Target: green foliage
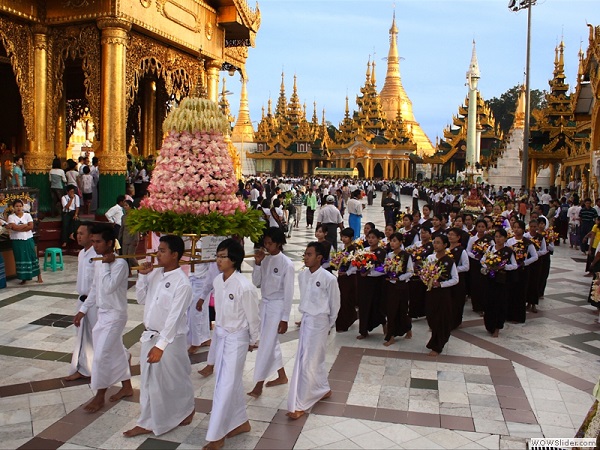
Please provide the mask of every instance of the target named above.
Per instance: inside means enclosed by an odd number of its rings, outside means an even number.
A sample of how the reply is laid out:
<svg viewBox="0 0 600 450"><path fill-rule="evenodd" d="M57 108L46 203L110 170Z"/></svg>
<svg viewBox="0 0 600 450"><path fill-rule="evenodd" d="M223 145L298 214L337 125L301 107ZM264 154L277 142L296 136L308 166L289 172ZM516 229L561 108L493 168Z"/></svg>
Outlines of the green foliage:
<svg viewBox="0 0 600 450"><path fill-rule="evenodd" d="M499 98L495 97L486 102L491 109L497 123L505 134L509 131L513 123L518 99L522 86L518 84L504 92ZM530 91L530 101L531 111L542 109L546 106L546 99L547 91L534 89ZM530 116L531 124L535 124L535 118Z"/></svg>
<svg viewBox="0 0 600 450"><path fill-rule="evenodd" d="M263 214L261 210L249 210L245 212L237 211L232 215L223 215L217 212L212 212L206 215L180 214L170 211L161 213L148 208L141 208L129 211L126 217L127 223L131 230L137 232L145 232L154 231L171 233L176 235L191 234L215 235L224 236L238 235L244 237L249 237L253 242L257 242L263 234L264 228L264 222L259 220Z"/></svg>

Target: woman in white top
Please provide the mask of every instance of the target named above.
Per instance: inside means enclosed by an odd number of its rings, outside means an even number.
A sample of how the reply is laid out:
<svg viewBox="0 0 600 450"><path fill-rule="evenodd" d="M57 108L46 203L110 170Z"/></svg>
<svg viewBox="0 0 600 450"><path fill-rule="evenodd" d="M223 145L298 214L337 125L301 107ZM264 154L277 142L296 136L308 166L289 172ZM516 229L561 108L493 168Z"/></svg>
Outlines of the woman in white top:
<svg viewBox="0 0 600 450"><path fill-rule="evenodd" d="M16 267L17 274L17 278L21 280L21 286L30 280L36 275L38 283L43 283L41 275L33 238L33 220L31 215L23 211L24 203L18 199L13 202L14 213L9 216L7 227L10 231L10 235Z"/></svg>

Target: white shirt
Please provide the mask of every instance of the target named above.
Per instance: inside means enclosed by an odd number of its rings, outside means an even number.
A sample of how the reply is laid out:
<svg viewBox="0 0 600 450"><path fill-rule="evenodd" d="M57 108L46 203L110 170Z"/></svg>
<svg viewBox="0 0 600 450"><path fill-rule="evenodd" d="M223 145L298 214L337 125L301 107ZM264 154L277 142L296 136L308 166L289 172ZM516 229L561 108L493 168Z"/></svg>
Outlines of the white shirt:
<svg viewBox="0 0 600 450"><path fill-rule="evenodd" d="M552 199L551 195L546 193L543 193L540 197L541 204L548 205Z"/></svg>
<svg viewBox="0 0 600 450"><path fill-rule="evenodd" d="M88 295L91 287L94 276L95 261L90 260L98 256L92 245L88 250L83 249L82 248L78 254L78 267L76 289L79 295Z"/></svg>
<svg viewBox="0 0 600 450"><path fill-rule="evenodd" d="M446 281L440 282L440 288L444 288L453 286L459 283L459 277L457 269L456 264L452 264L452 266L450 274L450 278ZM435 253L427 256L427 262L437 262L438 260Z"/></svg>
<svg viewBox="0 0 600 450"><path fill-rule="evenodd" d="M255 265L252 275L252 281L255 286L261 288L261 294L263 299L267 301L274 300L283 300L284 304L280 321L288 322L291 310L294 290L294 267L292 261L281 252L276 255L267 255L262 262L260 266Z"/></svg>
<svg viewBox="0 0 600 450"><path fill-rule="evenodd" d="M8 218L7 222L19 225L25 225L29 223L33 222L32 216L28 213L23 213L22 217L19 218L16 214L11 214ZM10 240L27 240L33 237L33 231L16 231L10 230Z"/></svg>
<svg viewBox="0 0 600 450"><path fill-rule="evenodd" d="M545 238L542 238L541 240L540 247L537 251L538 257L541 256L545 255L548 251L546 246L546 242ZM524 237L531 239L531 235L530 232L526 232L524 235Z"/></svg>
<svg viewBox="0 0 600 450"><path fill-rule="evenodd" d="M74 195L73 200L69 206L69 208L67 211L66 207L69 202L70 198L68 195L64 195L61 199L61 201L63 212L67 212L74 211L78 208L80 207L80 199L78 195Z"/></svg>
<svg viewBox="0 0 600 450"><path fill-rule="evenodd" d="M419 192L417 188L414 188L412 194L412 198L417 198L418 200L419 196Z"/></svg>
<svg viewBox="0 0 600 450"><path fill-rule="evenodd" d="M187 319L187 311L192 301L192 286L187 276L180 267L165 273L163 268L155 269L148 274L140 274L136 286L137 303L145 305L144 312L144 324L147 330L153 330L158 332L160 336L157 341L155 346L163 350L178 336L187 334L188 330Z"/></svg>
<svg viewBox="0 0 600 450"><path fill-rule="evenodd" d="M308 268L299 273L300 302L299 307L299 312L313 316L323 315L326 314L329 318L329 323L330 327L334 326L340 307L340 292L336 277L320 267L313 274Z"/></svg>
<svg viewBox="0 0 600 450"><path fill-rule="evenodd" d="M349 214L353 214L355 215L362 216L362 205L360 201L354 198L350 198L347 203L347 209Z"/></svg>
<svg viewBox="0 0 600 450"><path fill-rule="evenodd" d="M252 188L250 192L250 201L255 202L257 201L260 194L259 190L255 188Z"/></svg>
<svg viewBox="0 0 600 450"><path fill-rule="evenodd" d="M317 222L323 224L339 224L343 222L343 219L339 210L335 206L334 204L328 204L320 208L317 219Z"/></svg>
<svg viewBox="0 0 600 450"><path fill-rule="evenodd" d="M128 285L127 281L129 272L128 262L124 259L117 259L111 263L104 263L101 261L96 261L94 265L94 275L91 287L87 298L79 310L85 314L91 306L96 305L98 309L111 310L116 310L127 314L127 291Z"/></svg>
<svg viewBox="0 0 600 450"><path fill-rule="evenodd" d="M216 318L215 322L216 326L220 327L231 333L237 332L248 328L251 345L255 345L259 335L259 299L255 288L252 284L244 275L236 271L225 281L222 274L216 277L213 283L214 291L215 308Z"/></svg>
<svg viewBox="0 0 600 450"><path fill-rule="evenodd" d="M466 250L464 248L461 254L460 259L459 261L455 261L455 264L457 268L457 272L459 273L468 272L470 267L469 258Z"/></svg>
<svg viewBox="0 0 600 450"><path fill-rule="evenodd" d="M573 225L578 225L580 224L579 213L581 209L581 207L577 205L572 205L574 206L569 207L567 214L569 219L569 222L575 224Z"/></svg>
<svg viewBox="0 0 600 450"><path fill-rule="evenodd" d="M105 215L109 222L114 224L121 225L121 221L123 214L124 214L123 209L120 205L116 204L108 210L105 214Z"/></svg>

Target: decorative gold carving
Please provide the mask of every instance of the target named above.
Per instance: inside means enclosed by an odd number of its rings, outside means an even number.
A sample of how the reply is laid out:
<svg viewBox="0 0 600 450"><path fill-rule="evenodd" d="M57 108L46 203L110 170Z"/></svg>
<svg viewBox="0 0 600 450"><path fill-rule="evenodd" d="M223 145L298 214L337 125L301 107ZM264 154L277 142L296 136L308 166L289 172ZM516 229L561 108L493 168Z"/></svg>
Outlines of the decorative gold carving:
<svg viewBox="0 0 600 450"><path fill-rule="evenodd" d="M146 8L149 8L151 5L151 0L140 0L141 5Z"/></svg>
<svg viewBox="0 0 600 450"><path fill-rule="evenodd" d="M33 36L29 27L11 21L0 15L0 42L4 47L10 61L18 88L21 96L21 109L24 120L25 128L28 140L35 140L34 124L33 103L34 90L33 85Z"/></svg>
<svg viewBox="0 0 600 450"><path fill-rule="evenodd" d="M51 167L53 158L53 154L50 152L40 153L36 152L27 154L26 159L27 168L30 173L39 174L48 172L48 167Z"/></svg>
<svg viewBox="0 0 600 450"><path fill-rule="evenodd" d="M109 174L124 174L125 172L124 168L128 167L127 166L127 156L125 151L115 152L103 152L98 154L101 162L101 172Z"/></svg>
<svg viewBox="0 0 600 450"><path fill-rule="evenodd" d="M213 33L213 27L212 23L208 22L207 22L205 26L205 33L206 37L209 41L212 39Z"/></svg>
<svg viewBox="0 0 600 450"><path fill-rule="evenodd" d="M224 50L224 60L229 63L237 67L244 66L248 57L248 47L226 47Z"/></svg>
<svg viewBox="0 0 600 450"><path fill-rule="evenodd" d="M102 30L108 28L121 28L128 32L131 30L131 23L127 20L115 17L110 17L106 18L102 18L97 21L98 28Z"/></svg>
<svg viewBox="0 0 600 450"><path fill-rule="evenodd" d="M101 124L100 120L101 90L101 61L100 32L94 24L81 27L54 28L52 32L53 47L52 62L49 66L49 70L51 71L47 102L48 106L48 124L56 123L58 111L58 103L62 97L63 89L63 77L66 61L80 58L82 62L82 68L84 75L85 96L90 108L90 114L93 120L96 135L99 136ZM48 139L53 140L55 131L55 127L48 125Z"/></svg>
<svg viewBox="0 0 600 450"><path fill-rule="evenodd" d="M127 100L127 109L132 105L141 80L145 74L151 73L165 80L165 87L169 96L173 95L177 101L191 94L199 77L204 78L203 68L197 59L172 48L167 48L162 44L150 38L133 32L130 37L130 45L127 53L126 72Z"/></svg>
<svg viewBox="0 0 600 450"><path fill-rule="evenodd" d="M183 5L172 0L157 0L157 6L158 12L166 18L180 25L181 26L194 32L198 32L202 29L198 22L198 17L196 13Z"/></svg>
<svg viewBox="0 0 600 450"><path fill-rule="evenodd" d="M64 7L77 8L84 8L93 5L95 2L95 0L65 0L63 1L63 5Z"/></svg>

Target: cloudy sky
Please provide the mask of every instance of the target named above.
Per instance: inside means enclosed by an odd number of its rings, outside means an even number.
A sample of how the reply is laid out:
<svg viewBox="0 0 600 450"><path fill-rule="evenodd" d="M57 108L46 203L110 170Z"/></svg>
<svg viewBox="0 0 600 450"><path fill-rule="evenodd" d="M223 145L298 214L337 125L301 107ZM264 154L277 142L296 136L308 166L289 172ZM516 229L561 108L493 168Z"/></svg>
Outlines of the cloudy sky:
<svg viewBox="0 0 600 450"><path fill-rule="evenodd" d="M369 57L376 62L378 91L382 88L385 77L390 27L395 7L402 81L413 106L415 117L432 141L443 132L467 94L465 75L471 58L472 40L476 41L477 53L481 72L480 91L485 99L499 96L508 89L524 81L526 53L527 11L512 12L507 8L508 0L399 0L395 2L385 0L261 0L259 6L262 16L262 24L256 39L256 47L250 49L247 65L250 114L253 121L260 121L262 105L266 108L269 97L276 103L280 87L282 69L285 74L286 95L289 101L295 73L300 100L307 103L307 115L311 118L315 100L320 120L322 108L326 109L326 119L337 126L344 116L345 96L349 96L351 110L356 109L355 98L365 80L366 65ZM600 26L600 11L597 0L538 0L532 12L531 67L531 89L547 89L554 67L554 49L562 39L565 44L565 72L572 89L576 83L579 49L587 50L589 33L586 23ZM234 93L229 97L233 114L238 112L240 85L237 79L227 79L227 88Z"/></svg>

